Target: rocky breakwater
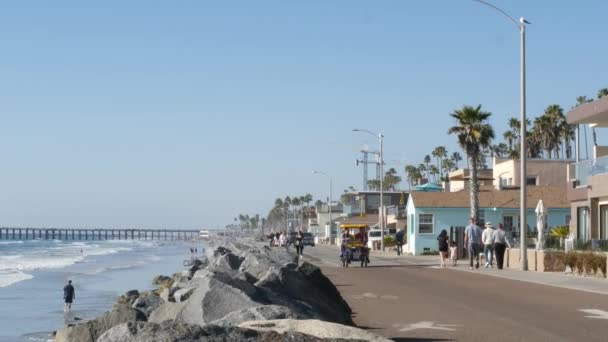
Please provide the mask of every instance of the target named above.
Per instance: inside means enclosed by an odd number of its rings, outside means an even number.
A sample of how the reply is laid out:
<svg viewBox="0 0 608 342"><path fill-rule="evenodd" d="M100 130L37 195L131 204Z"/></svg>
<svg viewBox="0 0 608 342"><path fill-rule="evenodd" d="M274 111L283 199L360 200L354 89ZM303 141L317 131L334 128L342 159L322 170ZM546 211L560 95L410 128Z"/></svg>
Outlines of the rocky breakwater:
<svg viewBox="0 0 608 342"><path fill-rule="evenodd" d="M226 242L214 249L208 264L196 263L186 270L171 276L156 276L153 281L159 288L154 291L141 293L135 290L123 294L110 311L98 318L62 329L56 333L56 342L96 342L239 341L389 341L383 338L352 326L351 309L331 282L317 267L306 262L299 264L296 256L281 249L244 243Z"/></svg>

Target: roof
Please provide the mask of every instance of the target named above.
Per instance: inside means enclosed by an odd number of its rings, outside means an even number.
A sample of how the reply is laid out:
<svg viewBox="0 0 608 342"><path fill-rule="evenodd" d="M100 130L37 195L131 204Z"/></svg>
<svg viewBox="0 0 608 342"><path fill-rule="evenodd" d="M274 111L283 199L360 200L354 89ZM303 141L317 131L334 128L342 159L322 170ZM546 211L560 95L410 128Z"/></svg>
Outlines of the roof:
<svg viewBox="0 0 608 342"><path fill-rule="evenodd" d="M460 169L450 172L448 176L450 181L456 181L467 180L471 178L469 169ZM478 169L478 180L493 180L493 169Z"/></svg>
<svg viewBox="0 0 608 342"><path fill-rule="evenodd" d="M367 214L363 217L359 216L346 217L345 219L335 220L336 224L366 224L372 226L370 225L377 224L379 221L379 215L377 214Z"/></svg>
<svg viewBox="0 0 608 342"><path fill-rule="evenodd" d="M600 127L608 127L608 96L607 96L585 104L575 107L574 109L567 113L567 122L570 124L595 124Z"/></svg>
<svg viewBox="0 0 608 342"><path fill-rule="evenodd" d="M451 192L412 192L411 197L416 207L423 208L470 208L470 193L468 189L463 191ZM529 186L527 189L527 204L528 208L535 208L540 198L543 200L545 207L550 208L570 208L570 203L567 199L565 187L535 186ZM483 208L519 208L520 190L488 190L479 192L479 205Z"/></svg>

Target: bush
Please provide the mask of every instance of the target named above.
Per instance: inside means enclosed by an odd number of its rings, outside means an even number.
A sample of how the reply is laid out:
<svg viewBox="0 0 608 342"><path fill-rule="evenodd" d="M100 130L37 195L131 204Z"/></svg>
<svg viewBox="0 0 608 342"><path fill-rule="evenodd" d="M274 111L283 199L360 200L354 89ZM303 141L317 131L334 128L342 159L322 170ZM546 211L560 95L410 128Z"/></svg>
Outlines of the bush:
<svg viewBox="0 0 608 342"><path fill-rule="evenodd" d="M573 251L566 253L564 261L565 265L569 266L572 271L574 272L576 266L577 254L576 252L571 252Z"/></svg>
<svg viewBox="0 0 608 342"><path fill-rule="evenodd" d="M561 272L565 271L566 265L566 253L562 252L545 252L544 257L544 263L545 271L550 272Z"/></svg>
<svg viewBox="0 0 608 342"><path fill-rule="evenodd" d="M390 235L385 235L384 239L384 243L385 247L389 247L397 245L396 244L396 240L394 236Z"/></svg>

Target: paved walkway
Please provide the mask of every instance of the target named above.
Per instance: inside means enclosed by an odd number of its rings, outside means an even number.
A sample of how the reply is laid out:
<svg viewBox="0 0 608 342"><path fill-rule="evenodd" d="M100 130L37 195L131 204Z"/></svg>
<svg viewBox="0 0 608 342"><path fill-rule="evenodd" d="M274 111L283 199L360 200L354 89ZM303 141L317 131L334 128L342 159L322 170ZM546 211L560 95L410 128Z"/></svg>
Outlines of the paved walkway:
<svg viewBox="0 0 608 342"><path fill-rule="evenodd" d="M499 270L495 268L481 268L477 270L470 270L468 260L459 260L457 267L447 266L446 270L453 270L476 273L491 276L546 285L589 292L606 295L608 295L608 279L604 278L586 277L570 274L566 274L558 272L546 272L524 271L516 269L507 269ZM398 256L393 252L372 251L373 258L396 262L400 264L406 264L427 265L439 268L439 256L412 256L408 255Z"/></svg>
<svg viewBox="0 0 608 342"><path fill-rule="evenodd" d="M353 310L353 319L357 325L398 341L516 341L606 341L608 318L608 297L593 293L536 284L528 280L512 279L518 273L533 276L537 273L511 270L500 272L492 269L484 269L471 272L462 267L439 269L437 257L419 257L373 254L370 267L363 268L355 264L348 268L342 268L339 262L337 248L321 246L305 249L305 260L318 264L336 286ZM538 273L546 277L557 276L564 278L569 276ZM608 288L608 281L602 280L604 285ZM581 279L586 283L593 279Z"/></svg>

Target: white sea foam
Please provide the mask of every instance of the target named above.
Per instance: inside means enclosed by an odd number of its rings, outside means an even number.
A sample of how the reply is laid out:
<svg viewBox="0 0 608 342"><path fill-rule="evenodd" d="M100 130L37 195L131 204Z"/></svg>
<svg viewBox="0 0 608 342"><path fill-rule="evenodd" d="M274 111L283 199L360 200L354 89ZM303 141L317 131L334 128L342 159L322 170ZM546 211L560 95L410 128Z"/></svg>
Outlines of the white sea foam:
<svg viewBox="0 0 608 342"><path fill-rule="evenodd" d="M0 287L6 287L15 283L33 278L32 275L15 270L0 270Z"/></svg>
<svg viewBox="0 0 608 342"><path fill-rule="evenodd" d="M17 240L13 241L0 241L0 245L4 245L19 244L23 244L24 242L20 240Z"/></svg>

